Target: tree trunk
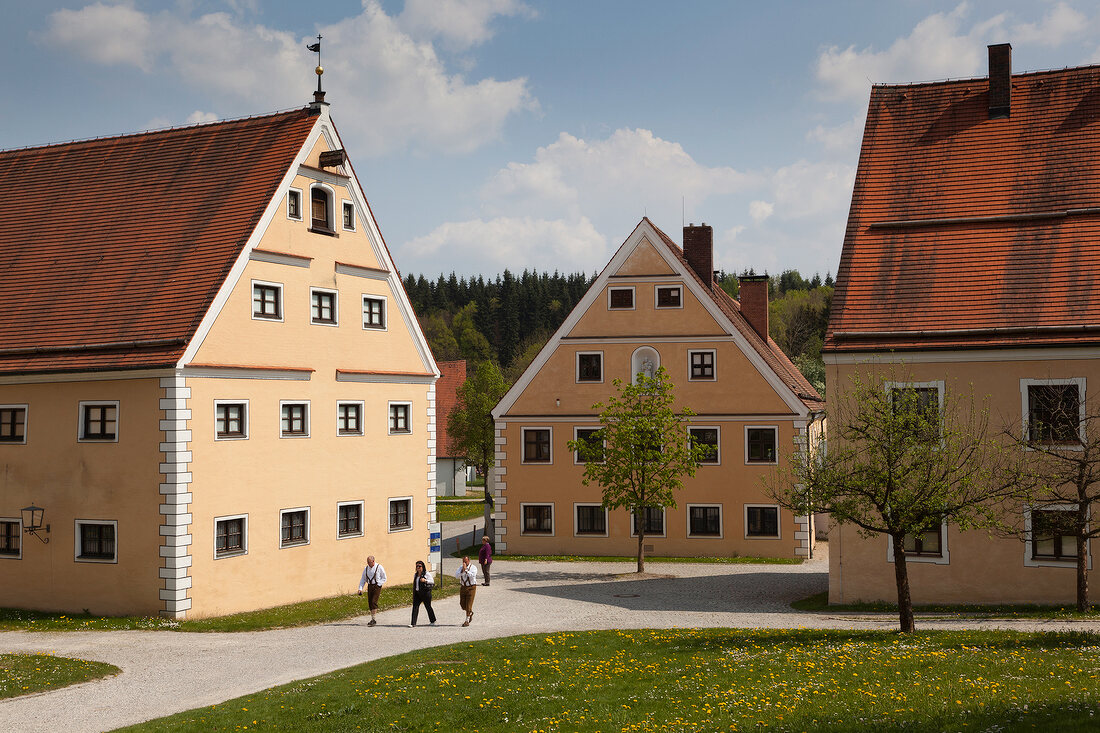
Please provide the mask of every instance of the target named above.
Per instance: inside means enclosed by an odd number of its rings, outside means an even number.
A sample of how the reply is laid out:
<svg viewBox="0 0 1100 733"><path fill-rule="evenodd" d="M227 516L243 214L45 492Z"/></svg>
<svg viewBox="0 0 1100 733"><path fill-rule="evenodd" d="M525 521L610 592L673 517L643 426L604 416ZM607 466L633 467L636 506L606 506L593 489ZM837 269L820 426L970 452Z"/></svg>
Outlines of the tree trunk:
<svg viewBox="0 0 1100 733"><path fill-rule="evenodd" d="M495 535L495 527L493 524L492 514L494 503L492 495L490 491L488 478L487 477L484 489L484 534L492 539Z"/></svg>
<svg viewBox="0 0 1100 733"><path fill-rule="evenodd" d="M899 625L901 633L912 633L915 629L914 617L907 571L907 565L904 547L904 535L891 535L894 557L895 573L898 601Z"/></svg>
<svg viewBox="0 0 1100 733"><path fill-rule="evenodd" d="M1089 504L1084 501L1079 501L1075 525L1077 558L1076 565L1076 599L1078 612L1087 612L1089 608L1087 564L1088 559L1087 554L1088 540L1086 536Z"/></svg>
<svg viewBox="0 0 1100 733"><path fill-rule="evenodd" d="M644 523L640 523L639 526L638 537L637 560L637 573L644 573Z"/></svg>

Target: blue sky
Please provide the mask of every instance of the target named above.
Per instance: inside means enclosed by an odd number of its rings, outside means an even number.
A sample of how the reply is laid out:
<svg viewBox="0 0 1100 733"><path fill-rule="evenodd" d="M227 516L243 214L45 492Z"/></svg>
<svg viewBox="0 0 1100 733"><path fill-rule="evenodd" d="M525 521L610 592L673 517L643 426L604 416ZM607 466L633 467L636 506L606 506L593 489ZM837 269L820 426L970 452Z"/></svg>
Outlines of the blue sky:
<svg viewBox="0 0 1100 733"><path fill-rule="evenodd" d="M320 32L330 110L398 267L405 273L496 274L504 269L599 270L644 214L679 242L681 223L705 221L715 229L715 265L730 270L836 272L870 84L985 76L987 43L1012 42L1015 72L1100 62L1100 6L1074 1L937 2L933 1L765 2L578 0L328 0L324 3L192 0L173 2L4 1L0 53L9 71L0 82L0 148L13 148L256 114L303 105L312 97L315 58L303 45Z"/></svg>

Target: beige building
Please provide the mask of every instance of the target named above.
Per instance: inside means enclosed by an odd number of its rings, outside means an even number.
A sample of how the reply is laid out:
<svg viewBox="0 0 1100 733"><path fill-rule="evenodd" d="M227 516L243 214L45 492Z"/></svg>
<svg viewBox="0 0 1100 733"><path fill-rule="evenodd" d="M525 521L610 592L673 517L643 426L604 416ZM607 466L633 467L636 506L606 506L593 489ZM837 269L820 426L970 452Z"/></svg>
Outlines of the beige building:
<svg viewBox="0 0 1100 733"><path fill-rule="evenodd" d="M1100 119L1100 66L1011 75L1008 43L989 47L990 78L873 87L851 209L825 347L829 398L843 399L854 377L923 390L934 404L954 389L989 399L991 430L1006 430L1022 438L1068 444L1085 435L1084 407L1096 405L1100 379L1100 164L1096 119ZM963 532L950 523L919 537L905 538L913 603L1066 603L1075 600L1077 554L1075 540L1051 530L1060 514L1078 508L1068 504L1013 507L1009 520L1026 532L1022 539L998 539L983 531ZM849 525L830 534L830 601L897 601L893 559L887 536L863 538ZM1086 544L1088 575L1093 576L1091 552ZM1043 436L1037 425L1047 425L1052 434Z"/></svg>
<svg viewBox="0 0 1100 733"><path fill-rule="evenodd" d="M439 374L321 94L305 109L254 118L0 153L0 268L0 580L4 606L102 614L216 615L354 591L366 554L376 554L394 572L428 555L428 522L434 520L434 382ZM27 535L22 508L42 506L49 529Z"/></svg>
<svg viewBox="0 0 1100 733"><path fill-rule="evenodd" d="M497 551L521 554L633 555L637 548L636 520L646 522L647 553L675 556L806 556L813 540L811 522L779 508L767 495L761 479L775 474L777 465L822 429L820 397L767 335L767 278L742 279L740 303L730 297L714 282L711 226L685 226L683 250L647 219L642 220L541 352L494 410L498 449L494 480ZM600 427L592 405L613 395L615 377L629 382L636 373L664 366L673 381L678 407L688 406L698 414L689 423L693 439L717 447L713 459L699 466L696 477L687 479L674 509L654 510L636 519L628 510L604 510L599 485L583 486L583 465L566 444Z"/></svg>

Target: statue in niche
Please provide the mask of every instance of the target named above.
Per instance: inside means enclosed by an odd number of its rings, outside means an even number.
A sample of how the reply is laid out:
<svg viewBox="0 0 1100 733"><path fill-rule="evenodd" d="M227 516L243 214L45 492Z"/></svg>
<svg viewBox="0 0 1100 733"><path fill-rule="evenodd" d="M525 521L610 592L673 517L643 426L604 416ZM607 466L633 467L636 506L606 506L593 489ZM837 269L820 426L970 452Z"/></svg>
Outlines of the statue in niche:
<svg viewBox="0 0 1100 733"><path fill-rule="evenodd" d="M654 362L647 356L644 360L642 364L642 371L644 375L647 379L652 379L654 376Z"/></svg>

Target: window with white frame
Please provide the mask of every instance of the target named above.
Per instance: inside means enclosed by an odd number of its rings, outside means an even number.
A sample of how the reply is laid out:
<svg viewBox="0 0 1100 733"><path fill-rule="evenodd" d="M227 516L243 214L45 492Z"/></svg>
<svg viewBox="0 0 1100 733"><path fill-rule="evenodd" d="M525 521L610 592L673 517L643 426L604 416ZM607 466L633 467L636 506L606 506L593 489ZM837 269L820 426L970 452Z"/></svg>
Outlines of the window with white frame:
<svg viewBox="0 0 1100 733"><path fill-rule="evenodd" d="M310 288L311 304L311 324L338 326L338 291L316 288Z"/></svg>
<svg viewBox="0 0 1100 733"><path fill-rule="evenodd" d="M669 286L663 285L657 285L655 288L655 307L659 309L676 308L682 308L682 288L678 285Z"/></svg>
<svg viewBox="0 0 1100 733"><path fill-rule="evenodd" d="M907 562L943 564L949 564L948 539L947 521L945 520L922 532L906 534L903 538L903 546L905 550ZM893 542L887 536L887 562L894 563Z"/></svg>
<svg viewBox="0 0 1100 733"><path fill-rule="evenodd" d="M308 544L310 533L310 510L307 506L297 508L280 510L280 547L283 548Z"/></svg>
<svg viewBox="0 0 1100 733"><path fill-rule="evenodd" d="M405 402L391 402L389 405L389 434L408 434L412 432L411 421L411 403Z"/></svg>
<svg viewBox="0 0 1100 733"><path fill-rule="evenodd" d="M579 536L607 536L607 510L600 504L574 504L575 516L575 534Z"/></svg>
<svg viewBox="0 0 1100 733"><path fill-rule="evenodd" d="M689 427L689 436L693 445L699 447L703 453L698 463L705 465L720 465L720 432L717 426Z"/></svg>
<svg viewBox="0 0 1100 733"><path fill-rule="evenodd" d="M1033 564L1052 563L1076 563L1078 554L1077 549L1076 514L1077 507L1073 505L1055 505L1030 508L1026 526L1028 553Z"/></svg>
<svg viewBox="0 0 1100 733"><path fill-rule="evenodd" d="M576 382L581 383L585 382L600 383L603 381L603 352L578 352L576 355Z"/></svg>
<svg viewBox="0 0 1100 733"><path fill-rule="evenodd" d="M290 188L288 192L287 201L287 218L293 220L298 221L302 221L302 190Z"/></svg>
<svg viewBox="0 0 1100 733"><path fill-rule="evenodd" d="M363 422L362 418L364 406L364 401L339 401L337 405L337 430L339 436L348 436L363 435Z"/></svg>
<svg viewBox="0 0 1100 733"><path fill-rule="evenodd" d="M21 558L22 523L20 518L8 517L0 517L0 558L17 559Z"/></svg>
<svg viewBox="0 0 1100 733"><path fill-rule="evenodd" d="M215 402L215 440L246 439L248 436L248 400L223 401L219 400Z"/></svg>
<svg viewBox="0 0 1100 733"><path fill-rule="evenodd" d="M608 288L608 310L632 310L635 308L634 287L612 287Z"/></svg>
<svg viewBox="0 0 1100 733"><path fill-rule="evenodd" d="M411 508L412 498L409 497L389 499L389 529L391 532L411 529L412 525L411 518Z"/></svg>
<svg viewBox="0 0 1100 733"><path fill-rule="evenodd" d="M714 381L716 377L715 365L716 351L712 349L707 350L688 350L689 368L689 381Z"/></svg>
<svg viewBox="0 0 1100 733"><path fill-rule="evenodd" d="M87 442L118 442L119 401L103 401L93 402L79 402L80 423L79 428L79 440Z"/></svg>
<svg viewBox="0 0 1100 733"><path fill-rule="evenodd" d="M604 444L602 438L602 428L578 428L574 429L574 439L579 445L578 449L574 454L574 464L582 464L590 462L599 463L604 462Z"/></svg>
<svg viewBox="0 0 1100 733"><path fill-rule="evenodd" d="M363 295L363 329L386 330L386 302L385 298L378 296L373 296Z"/></svg>
<svg viewBox="0 0 1100 733"><path fill-rule="evenodd" d="M640 512L634 511L631 512L631 536L637 536L639 533L639 523L641 522L646 535L653 536L663 536L665 533L665 509L662 507L643 507Z"/></svg>
<svg viewBox="0 0 1100 733"><path fill-rule="evenodd" d="M1084 443L1085 378L1072 378L1071 379L1021 380L1021 388L1023 400L1024 434L1027 442L1042 445L1070 445Z"/></svg>
<svg viewBox="0 0 1100 733"><path fill-rule="evenodd" d="M355 212L354 203L347 201L343 201L342 206L342 226L345 231L355 231Z"/></svg>
<svg viewBox="0 0 1100 733"><path fill-rule="evenodd" d="M27 404L17 405L0 405L0 444L26 444Z"/></svg>
<svg viewBox="0 0 1100 733"><path fill-rule="evenodd" d="M281 437L309 437L310 432L309 417L309 401L280 401L281 414L280 431Z"/></svg>
<svg viewBox="0 0 1100 733"><path fill-rule="evenodd" d="M523 454L522 463L539 463L548 464L552 462L551 440L552 432L550 428L522 428L523 444Z"/></svg>
<svg viewBox="0 0 1100 733"><path fill-rule="evenodd" d="M355 501L338 503L338 515L337 538L346 538L363 536L363 501Z"/></svg>
<svg viewBox="0 0 1100 733"><path fill-rule="evenodd" d="M247 554L247 514L215 517L215 558L221 558Z"/></svg>
<svg viewBox="0 0 1100 733"><path fill-rule="evenodd" d="M688 537L722 537L721 505L704 505L688 504L687 508L688 518Z"/></svg>
<svg viewBox="0 0 1100 733"><path fill-rule="evenodd" d="M256 281L252 280L252 287L253 296L252 305L252 319L257 320L283 321L282 294L282 284L278 283Z"/></svg>
<svg viewBox="0 0 1100 733"><path fill-rule="evenodd" d="M745 429L746 463L755 464L755 463L772 464L777 462L776 448L777 444L777 428L773 426L747 426Z"/></svg>
<svg viewBox="0 0 1100 733"><path fill-rule="evenodd" d="M323 186L318 184L311 187L310 195L311 199L311 231L326 234L334 234L332 193Z"/></svg>
<svg viewBox="0 0 1100 733"><path fill-rule="evenodd" d="M746 504L745 509L745 538L780 538L779 515L779 508L775 505L758 505Z"/></svg>
<svg viewBox="0 0 1100 733"><path fill-rule="evenodd" d="M553 504L521 504L522 526L521 534L533 534L552 535L554 531L553 518Z"/></svg>
<svg viewBox="0 0 1100 733"><path fill-rule="evenodd" d="M891 382L886 384L893 414L898 418L899 427L914 435L921 441L938 441L942 435L943 381L929 382L897 383Z"/></svg>
<svg viewBox="0 0 1100 733"><path fill-rule="evenodd" d="M75 560L82 562L94 562L113 563L117 562L117 520L81 520L77 519L75 523Z"/></svg>

